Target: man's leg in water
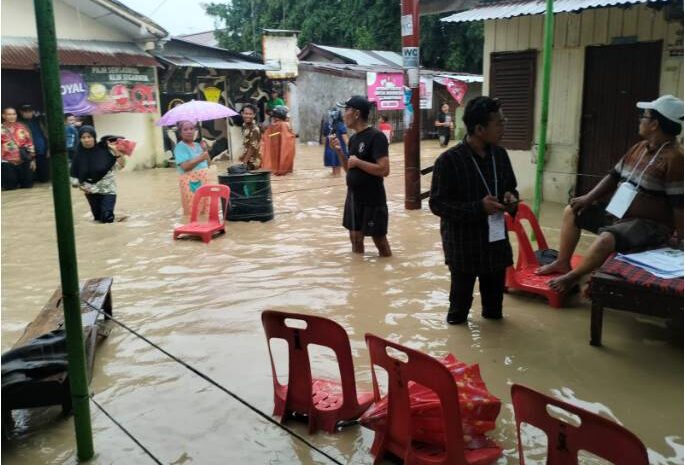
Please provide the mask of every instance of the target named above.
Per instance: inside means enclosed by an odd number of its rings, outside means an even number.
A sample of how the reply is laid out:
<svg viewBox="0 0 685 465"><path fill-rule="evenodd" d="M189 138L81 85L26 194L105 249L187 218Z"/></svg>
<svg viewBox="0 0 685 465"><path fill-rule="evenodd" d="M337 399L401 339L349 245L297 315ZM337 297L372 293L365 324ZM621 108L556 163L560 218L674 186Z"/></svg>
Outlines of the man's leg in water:
<svg viewBox="0 0 685 465"><path fill-rule="evenodd" d="M372 236L373 240L379 252L379 256L384 257L388 257L392 256L391 248L390 248L387 236Z"/></svg>
<svg viewBox="0 0 685 465"><path fill-rule="evenodd" d="M349 233L350 240L352 245L352 249L353 253L357 253L362 254L364 253L364 236L362 231L354 231L350 230Z"/></svg>

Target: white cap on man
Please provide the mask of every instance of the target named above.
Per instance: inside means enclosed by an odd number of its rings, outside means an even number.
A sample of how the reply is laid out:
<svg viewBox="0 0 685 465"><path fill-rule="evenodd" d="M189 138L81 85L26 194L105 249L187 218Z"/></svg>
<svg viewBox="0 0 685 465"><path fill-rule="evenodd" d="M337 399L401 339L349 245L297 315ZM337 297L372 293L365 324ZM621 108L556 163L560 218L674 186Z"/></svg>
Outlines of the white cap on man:
<svg viewBox="0 0 685 465"><path fill-rule="evenodd" d="M683 101L671 95L664 95L653 101L649 102L638 102L636 106L640 109L647 109L654 110L669 120L682 125L683 123L683 114L684 112Z"/></svg>

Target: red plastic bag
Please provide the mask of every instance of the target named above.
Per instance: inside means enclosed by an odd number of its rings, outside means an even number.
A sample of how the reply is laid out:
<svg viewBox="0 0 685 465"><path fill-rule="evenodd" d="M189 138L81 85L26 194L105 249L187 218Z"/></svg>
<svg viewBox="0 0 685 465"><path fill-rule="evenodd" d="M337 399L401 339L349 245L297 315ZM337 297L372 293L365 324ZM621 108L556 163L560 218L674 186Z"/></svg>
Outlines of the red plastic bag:
<svg viewBox="0 0 685 465"><path fill-rule="evenodd" d="M116 150L127 156L131 156L137 144L133 141L127 139L118 139L115 143Z"/></svg>
<svg viewBox="0 0 685 465"><path fill-rule="evenodd" d="M452 354L438 360L450 370L458 389L459 405L466 448L473 449L495 446L492 440L486 437L485 433L495 428L496 420L501 408L501 401L489 393L481 377L478 365L469 365L456 359ZM436 394L428 388L410 381L408 387L410 394L410 407L412 419L412 435L414 439L425 443L444 447L445 439L440 403ZM361 418L362 425L375 431L385 429L388 403L386 395L373 405Z"/></svg>

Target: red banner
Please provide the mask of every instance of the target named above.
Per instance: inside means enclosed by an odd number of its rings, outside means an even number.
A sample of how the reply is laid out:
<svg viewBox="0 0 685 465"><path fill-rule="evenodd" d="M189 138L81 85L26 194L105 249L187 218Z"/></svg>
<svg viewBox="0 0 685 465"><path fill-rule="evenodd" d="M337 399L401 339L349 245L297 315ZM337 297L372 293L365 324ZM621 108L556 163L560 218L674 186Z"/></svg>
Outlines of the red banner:
<svg viewBox="0 0 685 465"><path fill-rule="evenodd" d="M467 83L456 79L440 77L436 77L434 80L440 84L446 86L448 91L453 98L461 105L464 98L468 89Z"/></svg>

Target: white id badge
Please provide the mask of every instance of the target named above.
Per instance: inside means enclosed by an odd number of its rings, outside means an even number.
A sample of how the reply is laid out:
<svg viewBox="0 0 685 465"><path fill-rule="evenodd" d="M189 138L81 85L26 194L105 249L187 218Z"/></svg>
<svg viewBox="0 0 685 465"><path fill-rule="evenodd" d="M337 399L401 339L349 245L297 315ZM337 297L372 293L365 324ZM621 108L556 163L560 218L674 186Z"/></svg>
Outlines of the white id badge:
<svg viewBox="0 0 685 465"><path fill-rule="evenodd" d="M489 236L489 242L495 242L503 240L506 238L504 212L499 212L488 216Z"/></svg>
<svg viewBox="0 0 685 465"><path fill-rule="evenodd" d="M607 212L619 219L621 219L627 211L632 203L638 192L637 187L628 182L623 182L616 191L606 209Z"/></svg>

